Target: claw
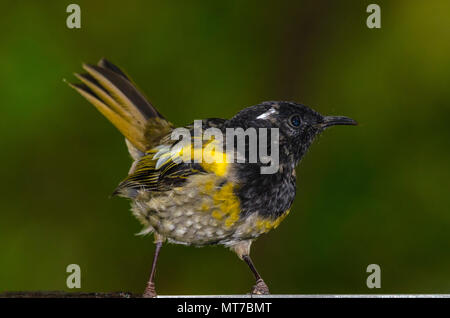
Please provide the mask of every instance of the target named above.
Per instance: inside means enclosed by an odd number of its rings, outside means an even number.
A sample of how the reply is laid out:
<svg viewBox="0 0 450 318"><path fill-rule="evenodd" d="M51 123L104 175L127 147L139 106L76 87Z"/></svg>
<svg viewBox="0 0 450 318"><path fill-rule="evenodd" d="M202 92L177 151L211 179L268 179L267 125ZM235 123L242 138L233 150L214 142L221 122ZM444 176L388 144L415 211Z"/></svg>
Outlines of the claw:
<svg viewBox="0 0 450 318"><path fill-rule="evenodd" d="M146 288L142 297L145 298L156 298L157 296L157 294L155 289L155 285L152 281L152 283L149 283Z"/></svg>
<svg viewBox="0 0 450 318"><path fill-rule="evenodd" d="M258 279L252 289L251 294L258 295L269 295L270 293L269 289L265 282L261 279Z"/></svg>

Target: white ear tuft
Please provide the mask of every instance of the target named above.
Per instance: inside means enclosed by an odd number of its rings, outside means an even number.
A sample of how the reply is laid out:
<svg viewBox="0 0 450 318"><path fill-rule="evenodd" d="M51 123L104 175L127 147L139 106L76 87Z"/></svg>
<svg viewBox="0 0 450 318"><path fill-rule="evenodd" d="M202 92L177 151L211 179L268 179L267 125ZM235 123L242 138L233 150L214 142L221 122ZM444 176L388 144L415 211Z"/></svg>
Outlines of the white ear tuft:
<svg viewBox="0 0 450 318"><path fill-rule="evenodd" d="M276 113L277 111L276 109L272 108L269 109L269 110L262 114L257 117L256 119L265 119L271 115L272 114Z"/></svg>

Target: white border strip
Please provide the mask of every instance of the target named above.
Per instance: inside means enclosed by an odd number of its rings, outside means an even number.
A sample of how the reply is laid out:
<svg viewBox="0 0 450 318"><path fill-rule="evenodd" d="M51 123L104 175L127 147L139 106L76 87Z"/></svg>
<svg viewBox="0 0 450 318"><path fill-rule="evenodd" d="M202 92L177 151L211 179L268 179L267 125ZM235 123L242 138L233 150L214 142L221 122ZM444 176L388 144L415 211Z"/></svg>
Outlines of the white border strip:
<svg viewBox="0 0 450 318"><path fill-rule="evenodd" d="M239 294L235 295L158 295L158 298L307 298L305 299L312 298L372 298L450 298L450 294L329 294L317 295L311 294L299 295L287 294L265 295L249 295L251 294L244 295Z"/></svg>

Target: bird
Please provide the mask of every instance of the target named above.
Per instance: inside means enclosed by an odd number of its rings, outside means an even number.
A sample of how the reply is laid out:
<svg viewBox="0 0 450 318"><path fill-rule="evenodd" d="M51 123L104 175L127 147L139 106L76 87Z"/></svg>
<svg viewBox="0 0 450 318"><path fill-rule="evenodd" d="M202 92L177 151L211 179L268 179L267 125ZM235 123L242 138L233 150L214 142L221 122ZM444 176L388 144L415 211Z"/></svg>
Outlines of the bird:
<svg viewBox="0 0 450 318"><path fill-rule="evenodd" d="M157 297L155 282L156 267L161 248L165 242L199 247L211 245L221 245L230 249L247 264L256 280L249 293L260 295L270 295L268 286L257 270L250 256L251 244L260 236L277 227L289 213L296 194L296 169L312 143L325 129L337 125L357 125L356 120L343 116L325 116L305 105L289 101L267 101L243 109L229 119L210 118L197 121L205 131L209 129L226 135L221 141L216 135L204 144L202 136L186 141L172 137L177 130L182 129L192 134L195 129L195 122L178 128L163 116L138 89L127 74L104 57L96 64L82 64L85 73L73 73L80 82L68 84L86 99L119 130L124 137L132 162L128 173L116 188L113 194L130 200L132 213L144 227L140 234L153 234L155 247L149 278L142 297ZM241 147L221 148L226 140L239 139L239 135L228 137L227 132L231 130L243 132ZM277 135L266 149L266 154L250 160L253 152L263 150L260 142ZM263 174L263 169L268 167L267 153L278 153L275 169ZM251 137L251 130L256 132L256 149ZM200 152L202 160L191 160Z"/></svg>

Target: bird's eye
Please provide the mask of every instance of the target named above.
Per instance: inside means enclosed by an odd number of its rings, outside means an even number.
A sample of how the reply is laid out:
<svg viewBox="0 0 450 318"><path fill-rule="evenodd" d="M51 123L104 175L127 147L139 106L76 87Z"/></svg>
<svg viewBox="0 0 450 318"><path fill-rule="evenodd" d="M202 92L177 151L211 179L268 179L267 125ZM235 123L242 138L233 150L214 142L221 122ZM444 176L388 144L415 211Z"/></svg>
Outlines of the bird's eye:
<svg viewBox="0 0 450 318"><path fill-rule="evenodd" d="M298 115L294 115L292 116L291 116L290 120L290 124L294 127L299 127L301 123L300 116Z"/></svg>

